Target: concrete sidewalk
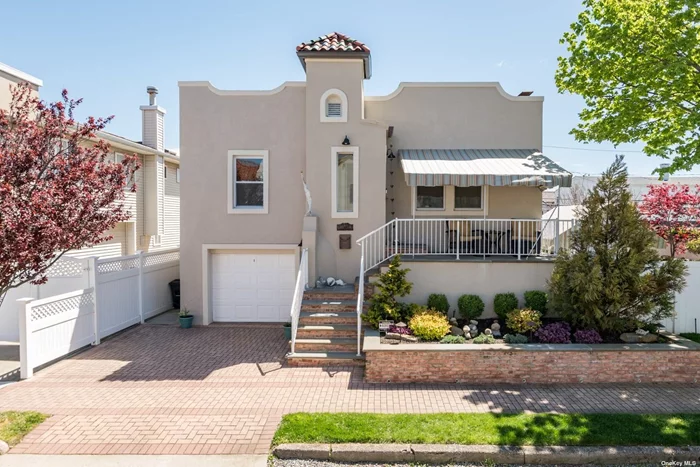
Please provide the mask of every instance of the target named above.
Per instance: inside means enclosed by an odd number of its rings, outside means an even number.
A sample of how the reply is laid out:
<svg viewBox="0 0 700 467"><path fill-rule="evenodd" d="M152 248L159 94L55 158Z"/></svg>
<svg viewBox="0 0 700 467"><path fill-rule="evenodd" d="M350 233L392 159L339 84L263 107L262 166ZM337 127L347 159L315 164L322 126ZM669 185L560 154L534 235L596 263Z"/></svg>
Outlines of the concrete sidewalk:
<svg viewBox="0 0 700 467"><path fill-rule="evenodd" d="M205 465L209 467L265 467L267 463L267 456L261 455L252 456L240 455L191 456L185 455L165 455L159 456L155 455L51 455L10 454L0 457L0 466L5 467L119 467L189 467L199 465Z"/></svg>

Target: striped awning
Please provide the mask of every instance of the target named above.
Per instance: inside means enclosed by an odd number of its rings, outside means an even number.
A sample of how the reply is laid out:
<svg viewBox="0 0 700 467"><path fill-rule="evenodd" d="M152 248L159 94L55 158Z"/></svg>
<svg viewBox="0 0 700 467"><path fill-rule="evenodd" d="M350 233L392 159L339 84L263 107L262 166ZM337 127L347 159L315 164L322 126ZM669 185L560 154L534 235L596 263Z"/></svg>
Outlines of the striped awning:
<svg viewBox="0 0 700 467"><path fill-rule="evenodd" d="M463 186L540 186L551 187L555 186L570 187L572 182L572 174L568 172L535 149L402 149L398 152L408 186L441 186L446 185Z"/></svg>

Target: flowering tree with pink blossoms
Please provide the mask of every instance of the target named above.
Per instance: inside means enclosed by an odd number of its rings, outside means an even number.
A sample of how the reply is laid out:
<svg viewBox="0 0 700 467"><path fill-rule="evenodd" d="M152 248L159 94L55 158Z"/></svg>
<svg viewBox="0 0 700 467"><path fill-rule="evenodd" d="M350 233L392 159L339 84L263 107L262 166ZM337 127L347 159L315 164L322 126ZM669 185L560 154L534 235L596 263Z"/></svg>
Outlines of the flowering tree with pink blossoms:
<svg viewBox="0 0 700 467"><path fill-rule="evenodd" d="M69 99L67 91L63 91L61 101L47 104L35 97L27 84L12 87L12 100L8 110L0 110L0 303L8 290L29 282L38 285L47 281L46 272L66 251L95 245L111 239L105 232L131 216L124 206L125 188L139 166L136 156L128 155L119 163L110 160L110 146L104 141L97 138L97 132L104 129L112 118L88 118L83 124L75 121L74 112L82 100Z"/></svg>
<svg viewBox="0 0 700 467"><path fill-rule="evenodd" d="M653 231L669 244L671 258L684 252L688 242L696 238L700 233L700 186L692 188L688 185L666 184L659 185L649 185L649 191L643 197L639 209Z"/></svg>

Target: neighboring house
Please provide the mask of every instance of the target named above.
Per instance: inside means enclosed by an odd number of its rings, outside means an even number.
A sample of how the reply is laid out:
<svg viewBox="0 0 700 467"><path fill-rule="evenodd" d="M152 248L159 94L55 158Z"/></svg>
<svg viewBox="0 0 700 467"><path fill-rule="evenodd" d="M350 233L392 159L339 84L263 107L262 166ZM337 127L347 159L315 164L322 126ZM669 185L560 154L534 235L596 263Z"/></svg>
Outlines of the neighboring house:
<svg viewBox="0 0 700 467"><path fill-rule="evenodd" d="M98 256L102 258L133 254L137 251L153 251L179 247L180 227L179 205L180 165L178 155L164 148L164 119L166 110L156 104L157 88L148 87L149 104L140 107L142 114L142 140L138 142L104 131L98 133L97 138L105 140L109 143L113 151L111 157L116 161L120 161L124 154L137 154L142 168L135 174L136 192L126 192L125 204L133 216L128 221L120 223L106 233L114 238L93 247L69 252L69 256L79 257ZM1 63L0 64L0 108L7 108L11 100L10 86L27 81L38 94L43 82L39 79Z"/></svg>
<svg viewBox="0 0 700 467"><path fill-rule="evenodd" d="M20 83L24 82L28 83L37 96L39 93L39 88L44 85L42 80L14 68L10 66L0 62L0 109L7 110L12 100L11 87Z"/></svg>
<svg viewBox="0 0 700 467"><path fill-rule="evenodd" d="M128 221L119 223L112 229L106 232L112 239L92 247L68 252L68 256L82 258L94 256L102 258L134 254L140 250L145 252L178 248L180 244L180 163L178 155L165 149L163 129L165 110L156 103L157 88L148 87L149 103L140 107L142 114L142 141L138 142L103 131L97 134L97 138L105 140L110 144L112 151L111 156L117 162L126 154L137 154L142 168L135 173L136 192L127 191L124 201L132 216ZM18 335L17 313L15 299L25 296L42 297L42 292L35 286L27 284L10 291L0 307L0 340L16 340ZM29 82L38 94L43 81L0 63L0 108L7 108L10 101L10 86L23 82Z"/></svg>
<svg viewBox="0 0 700 467"><path fill-rule="evenodd" d="M509 96L498 83L402 83L390 96L366 97L362 85L372 74L370 50L366 45L337 32L299 45L296 53L306 73L305 82L287 82L272 91L230 91L217 89L207 81L180 82L180 149L183 168L187 173L182 188L181 266L182 302L193 312L197 325L220 321L289 321L302 248L309 251L308 282L313 287L318 276L337 278L349 283L372 273L394 254L404 254L414 286L408 300L425 303L428 292L446 292L454 308L461 293L477 293L483 296L489 314L494 293L544 288L552 263L541 259L542 191L550 186L569 186L572 175L541 154L543 98L527 92ZM305 215L307 208L300 175L302 171L312 200L311 215ZM299 332L311 330L301 325L315 317L302 314Z"/></svg>

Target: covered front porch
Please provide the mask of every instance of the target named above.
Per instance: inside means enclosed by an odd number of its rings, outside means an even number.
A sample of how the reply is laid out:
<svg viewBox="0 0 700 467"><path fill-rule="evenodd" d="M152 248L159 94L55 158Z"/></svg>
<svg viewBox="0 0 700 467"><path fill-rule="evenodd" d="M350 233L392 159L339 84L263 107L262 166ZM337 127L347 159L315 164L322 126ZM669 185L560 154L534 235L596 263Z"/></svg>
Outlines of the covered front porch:
<svg viewBox="0 0 700 467"><path fill-rule="evenodd" d="M396 158L389 157L387 193L387 223L359 240L367 270L398 254L413 258L420 257L448 260L499 258L503 260L547 259L553 257L560 248L567 246L568 236L561 233L572 230L576 221L542 216L542 191L553 186L571 186L571 174L534 149L400 149Z"/></svg>

